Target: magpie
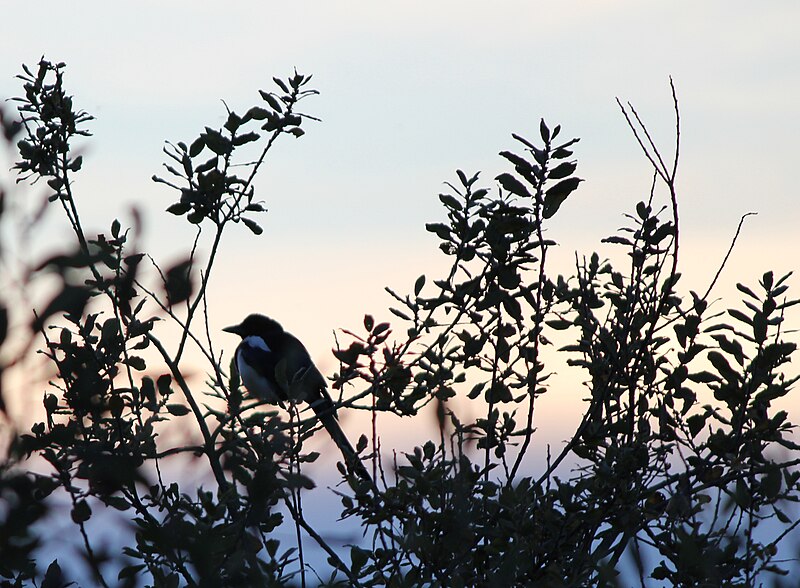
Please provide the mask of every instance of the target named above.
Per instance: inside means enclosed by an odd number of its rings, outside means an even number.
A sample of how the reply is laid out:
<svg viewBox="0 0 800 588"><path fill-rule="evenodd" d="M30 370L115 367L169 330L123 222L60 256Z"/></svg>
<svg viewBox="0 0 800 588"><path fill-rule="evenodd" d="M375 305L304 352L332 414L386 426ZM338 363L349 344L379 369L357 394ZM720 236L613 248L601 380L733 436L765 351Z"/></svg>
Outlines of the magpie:
<svg viewBox="0 0 800 588"><path fill-rule="evenodd" d="M342 453L348 466L374 487L371 477L339 425L335 406L328 391L325 379L313 362L306 348L296 337L285 331L277 321L260 314L250 314L240 324L224 328L223 331L235 334L242 338L235 352L235 363L240 379L250 394L271 404L277 404L284 408L286 402L305 402L309 404Z"/></svg>

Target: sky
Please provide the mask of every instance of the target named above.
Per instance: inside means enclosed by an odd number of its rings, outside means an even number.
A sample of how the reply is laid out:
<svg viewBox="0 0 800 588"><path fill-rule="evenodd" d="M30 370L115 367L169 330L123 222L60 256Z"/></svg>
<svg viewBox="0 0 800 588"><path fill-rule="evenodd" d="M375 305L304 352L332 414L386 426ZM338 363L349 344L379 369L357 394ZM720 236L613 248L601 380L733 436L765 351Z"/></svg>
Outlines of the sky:
<svg viewBox="0 0 800 588"><path fill-rule="evenodd" d="M281 141L255 187L267 206L262 237L241 228L223 243L210 292L212 330L238 322L246 312L270 313L304 341L325 374L336 369L330 352L335 328L357 328L365 311L389 321L387 286L407 292L420 272L435 278L446 262L423 225L445 218L436 196L459 170L480 171L487 187L505 167L497 152L514 147L511 132L534 137L541 117L581 140L574 150L582 183L552 222L554 271L569 273L575 252L616 256L616 249L599 241L614 232L649 188L650 171L614 100L631 101L668 157L672 154L675 124L668 78L674 79L681 112L681 160L678 175L685 287L704 290L726 252L741 215L752 211L716 292L732 297L736 280L752 283L768 268L784 274L798 266L800 211L795 173L800 131L800 43L796 34L800 5L792 0L758 3L738 1L609 2L456 1L228 2L167 1L62 3L48 0L5 8L0 23L0 97L17 96L20 63L35 64L41 56L68 63L66 78L78 105L96 117L76 188L86 227L105 231L115 217L128 222L133 205L144 213L146 246L166 265L190 245L193 235L183 221L161 212L173 201L171 192L149 179L162 171L164 141L190 141L205 127L224 123L224 102L243 111L255 102L274 74L311 73L320 95L307 100L303 109L323 120L306 126L305 137ZM557 421L570 423L580 390L546 400ZM42 251L63 244L70 236L53 211ZM221 333L216 346L232 348L236 344ZM554 429L545 438L558 441L563 432Z"/></svg>
<svg viewBox="0 0 800 588"><path fill-rule="evenodd" d="M497 152L514 147L511 132L535 137L540 117L581 139L575 151L582 183L551 224L551 237L560 243L550 270L569 274L575 252L615 256L618 249L599 240L613 233L649 188L650 171L618 108L616 97L634 104L668 159L672 153L675 123L668 77L674 78L681 111L681 161L678 176L685 286L703 291L724 256L741 214L753 211L717 289L720 296L732 294L736 280L752 282L766 269L786 272L795 269L800 216L793 170L798 154L800 79L800 47L795 34L800 8L791 1L758 5L742 2L441 2L232 3L223 11L213 3L172 1L130 4L97 2L26 4L0 23L0 98L17 95L20 63L34 64L41 56L67 62L67 82L80 106L95 116L76 190L88 230L107 230L114 217L130 223L130 208L136 206L145 218L145 246L166 266L188 248L194 235L183 220L162 213L174 196L150 177L162 173L164 140L190 142L206 125L221 126L227 104L242 111L258 101L257 89L270 89L271 76L310 72L320 95L309 99L303 108L323 121L306 125L307 135L279 143L255 187L270 211L259 220L266 231L258 238L242 227L223 242L210 292L212 329L238 322L245 311L273 315L305 342L324 371L333 371L333 330L358 326L365 311L390 320L384 285L407 292L420 272L435 277L447 264L423 224L444 219L437 197L458 169L481 172L485 185L506 168ZM68 240L68 230L54 210L42 250Z"/></svg>

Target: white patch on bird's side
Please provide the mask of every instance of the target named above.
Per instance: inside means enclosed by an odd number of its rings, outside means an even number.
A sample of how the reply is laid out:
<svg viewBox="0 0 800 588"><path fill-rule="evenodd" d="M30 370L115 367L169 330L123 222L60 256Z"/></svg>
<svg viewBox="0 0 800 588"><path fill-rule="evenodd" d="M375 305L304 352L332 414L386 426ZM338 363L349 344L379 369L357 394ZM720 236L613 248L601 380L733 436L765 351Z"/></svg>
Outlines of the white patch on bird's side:
<svg viewBox="0 0 800 588"><path fill-rule="evenodd" d="M241 354L237 354L237 368L239 372L240 379L250 394L272 404L281 404L280 399L270 382L246 363ZM255 336L247 336L243 342L244 344L270 352L269 348L261 337Z"/></svg>
<svg viewBox="0 0 800 588"><path fill-rule="evenodd" d="M263 350L267 352L272 352L262 337L252 335L244 338L243 342L253 347L258 348Z"/></svg>

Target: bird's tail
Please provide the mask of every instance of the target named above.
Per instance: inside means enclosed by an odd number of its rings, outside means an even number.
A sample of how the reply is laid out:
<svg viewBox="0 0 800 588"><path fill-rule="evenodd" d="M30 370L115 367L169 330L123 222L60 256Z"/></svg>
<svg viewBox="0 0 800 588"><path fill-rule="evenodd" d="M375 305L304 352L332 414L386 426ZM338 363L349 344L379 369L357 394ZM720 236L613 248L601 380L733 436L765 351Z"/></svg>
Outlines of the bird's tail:
<svg viewBox="0 0 800 588"><path fill-rule="evenodd" d="M369 484L372 490L376 488L375 484L372 478L345 434L339 425L334 404L326 390L323 390L319 398L315 401L311 403L311 407L343 455L347 468Z"/></svg>

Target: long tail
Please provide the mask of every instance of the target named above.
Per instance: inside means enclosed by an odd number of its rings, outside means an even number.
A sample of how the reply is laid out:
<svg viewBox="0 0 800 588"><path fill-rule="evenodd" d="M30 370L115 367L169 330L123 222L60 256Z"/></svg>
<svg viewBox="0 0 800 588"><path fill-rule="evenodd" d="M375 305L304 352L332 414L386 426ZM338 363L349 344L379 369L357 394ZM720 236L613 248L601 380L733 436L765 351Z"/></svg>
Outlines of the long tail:
<svg viewBox="0 0 800 588"><path fill-rule="evenodd" d="M376 487L372 477L364 465L347 437L339 425L335 407L326 389L322 389L319 399L311 403L312 408L343 455L345 463L349 470L353 472L370 485L374 491Z"/></svg>

